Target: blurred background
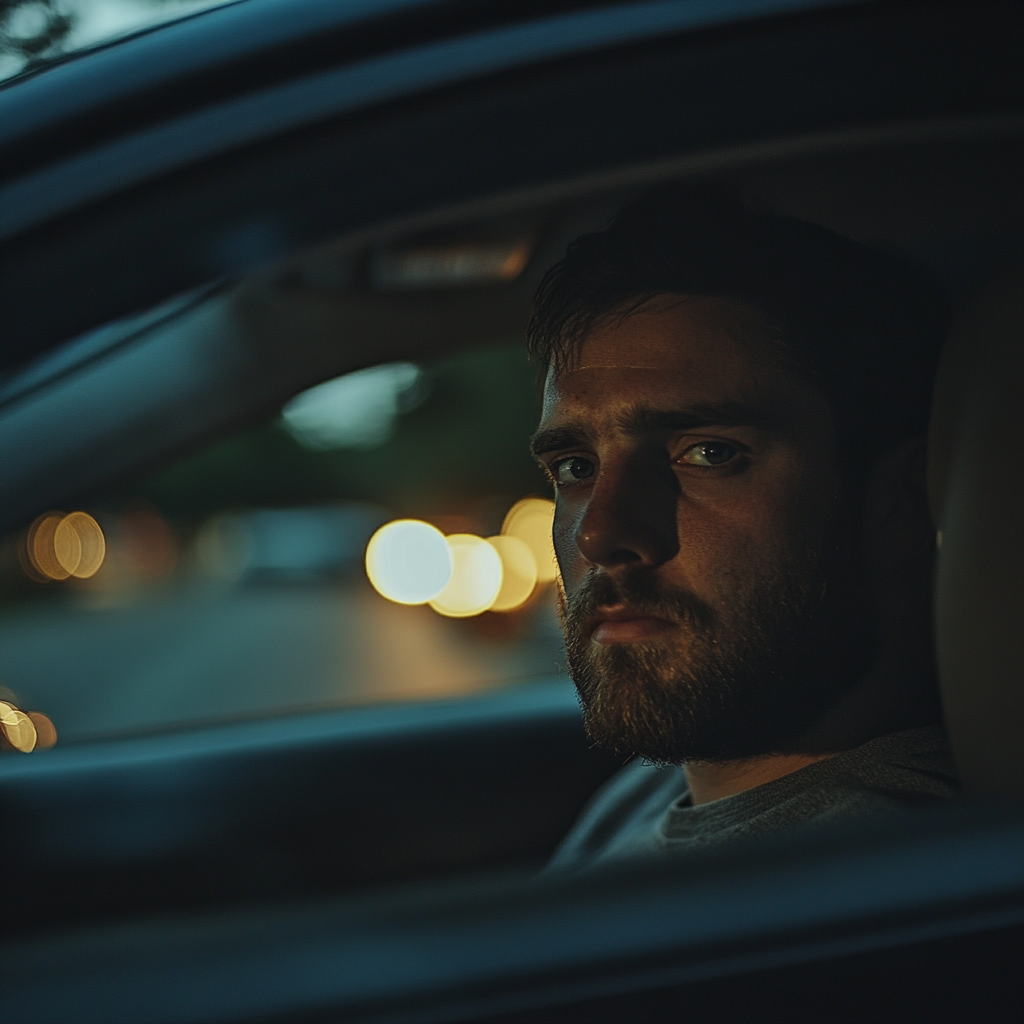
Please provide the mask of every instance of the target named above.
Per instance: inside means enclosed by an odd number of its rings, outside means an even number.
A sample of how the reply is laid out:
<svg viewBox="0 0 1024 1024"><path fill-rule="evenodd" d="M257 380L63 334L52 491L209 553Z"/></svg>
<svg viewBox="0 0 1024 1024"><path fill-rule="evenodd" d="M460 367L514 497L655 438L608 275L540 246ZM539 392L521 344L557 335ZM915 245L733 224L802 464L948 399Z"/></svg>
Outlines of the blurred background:
<svg viewBox="0 0 1024 1024"><path fill-rule="evenodd" d="M522 605L506 612L487 611L458 618L387 600L369 584L364 564L367 541L382 524L403 516L424 520L446 534L497 535L509 510L524 497L547 495L549 488L527 452L527 440L539 416L535 377L519 338L427 365L393 363L348 374L296 396L279 414L87 501L76 520L60 510L5 538L0 549L0 683L17 706L46 711L62 742L291 709L453 696L561 673L564 654L549 582L539 582ZM68 529L61 515L81 533L68 563ZM102 558L90 540L91 521L102 531Z"/></svg>
<svg viewBox="0 0 1024 1024"><path fill-rule="evenodd" d="M366 578L366 545L380 527L396 519L422 519L446 536L495 537L523 499L549 499L551 490L528 454L527 441L538 419L538 391L520 336L466 349L452 320L452 344L433 344L432 351L461 351L443 362L387 362L312 387L264 420L100 493L87 493L74 508L52 509L0 540L0 700L50 716L62 743L246 716L384 701L441 698L564 674L564 652L554 610L551 555L537 549L537 579L513 600L479 601L466 612L443 603L408 605L389 600ZM0 0L0 80L126 35L223 4L226 0ZM379 246L361 271L354 289L399 296L500 287L519 278L532 253L536 225L516 222L474 237L406 253ZM68 342L67 349L91 359L167 313L162 308ZM325 260L304 285L338 295L353 287L348 262ZM4 400L18 402L20 382L0 380ZM508 580L514 549L497 545ZM500 295L484 291L482 302L502 309ZM64 372L44 362L40 375Z"/></svg>

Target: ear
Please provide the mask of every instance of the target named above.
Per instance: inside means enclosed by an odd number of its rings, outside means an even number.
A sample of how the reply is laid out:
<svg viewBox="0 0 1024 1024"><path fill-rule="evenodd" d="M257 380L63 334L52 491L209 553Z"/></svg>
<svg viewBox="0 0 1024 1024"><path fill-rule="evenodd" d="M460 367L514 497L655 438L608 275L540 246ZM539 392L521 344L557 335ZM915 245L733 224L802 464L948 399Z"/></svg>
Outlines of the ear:
<svg viewBox="0 0 1024 1024"><path fill-rule="evenodd" d="M929 560L934 556L935 534L928 507L926 439L921 436L910 440L887 452L877 460L870 473L865 499L863 526L863 553L865 566L873 573L887 573L921 564L926 555Z"/></svg>

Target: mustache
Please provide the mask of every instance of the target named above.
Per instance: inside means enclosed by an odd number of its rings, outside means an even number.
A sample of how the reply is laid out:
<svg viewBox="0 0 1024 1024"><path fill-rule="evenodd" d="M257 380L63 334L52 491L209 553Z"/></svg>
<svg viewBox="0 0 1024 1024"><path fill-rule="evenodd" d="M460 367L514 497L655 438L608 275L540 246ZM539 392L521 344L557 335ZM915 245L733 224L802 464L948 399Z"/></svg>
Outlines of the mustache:
<svg viewBox="0 0 1024 1024"><path fill-rule="evenodd" d="M681 588L665 586L650 570L625 568L613 576L606 571L590 570L578 588L570 595L563 595L560 603L565 628L577 630L601 608L623 604L638 611L643 616L684 623L700 631L711 631L717 625L719 616L711 606L691 592Z"/></svg>

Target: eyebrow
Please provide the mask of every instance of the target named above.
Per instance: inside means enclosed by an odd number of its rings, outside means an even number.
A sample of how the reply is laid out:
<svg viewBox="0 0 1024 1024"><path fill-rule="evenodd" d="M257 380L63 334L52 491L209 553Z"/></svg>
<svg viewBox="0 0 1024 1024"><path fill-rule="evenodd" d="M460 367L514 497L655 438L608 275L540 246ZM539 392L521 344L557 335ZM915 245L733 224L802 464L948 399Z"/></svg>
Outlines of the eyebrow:
<svg viewBox="0 0 1024 1024"><path fill-rule="evenodd" d="M779 425L779 418L762 409L737 402L726 402L714 405L698 405L680 409L653 409L639 405L631 407L619 419L619 426L627 433L635 436L660 432L715 426L750 426L768 428ZM584 446L590 442L590 433L582 425L569 425L538 431L531 439L530 448L536 459L547 453Z"/></svg>
<svg viewBox="0 0 1024 1024"><path fill-rule="evenodd" d="M584 445L588 440L587 432L578 428L564 427L562 428L552 428L539 431L533 435L530 441L530 450L536 459L549 452L564 450Z"/></svg>
<svg viewBox="0 0 1024 1024"><path fill-rule="evenodd" d="M749 426L767 428L779 426L779 418L763 409L738 402L725 402L715 405L697 405L681 409L659 410L637 405L630 408L619 419L619 426L628 433L638 435L660 431L683 430L699 427L720 426Z"/></svg>

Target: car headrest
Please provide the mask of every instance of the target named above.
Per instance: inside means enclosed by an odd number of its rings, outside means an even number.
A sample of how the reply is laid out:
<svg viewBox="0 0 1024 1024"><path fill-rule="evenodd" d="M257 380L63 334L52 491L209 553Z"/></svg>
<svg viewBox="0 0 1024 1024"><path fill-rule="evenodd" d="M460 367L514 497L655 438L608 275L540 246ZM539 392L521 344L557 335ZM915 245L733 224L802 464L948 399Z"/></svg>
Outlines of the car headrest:
<svg viewBox="0 0 1024 1024"><path fill-rule="evenodd" d="M939 544L935 592L936 636L940 683L947 724L966 794L1024 798L1024 267L996 282L981 294L954 328L944 351L937 378L929 440L929 496Z"/></svg>

